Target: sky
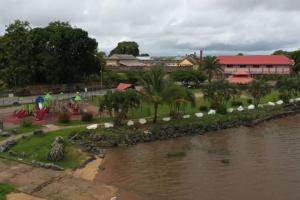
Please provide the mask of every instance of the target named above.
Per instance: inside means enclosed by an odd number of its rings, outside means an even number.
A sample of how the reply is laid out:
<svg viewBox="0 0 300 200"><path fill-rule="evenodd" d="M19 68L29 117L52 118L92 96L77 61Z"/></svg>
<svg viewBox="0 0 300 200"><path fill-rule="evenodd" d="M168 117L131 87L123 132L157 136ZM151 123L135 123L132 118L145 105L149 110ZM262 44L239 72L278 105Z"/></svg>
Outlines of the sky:
<svg viewBox="0 0 300 200"><path fill-rule="evenodd" d="M294 0L26 0L0 0L0 34L4 34L6 25L12 23L15 19L26 20L30 22L32 27L45 26L52 21L68 21L72 25L83 29L89 32L89 36L95 38L98 42L99 50L108 52L112 49L121 41L135 41L139 43L141 53L148 53L153 56L185 55L203 49L205 55L235 54L241 52L245 54L269 54L278 49L293 50L300 48L300 0Z"/></svg>

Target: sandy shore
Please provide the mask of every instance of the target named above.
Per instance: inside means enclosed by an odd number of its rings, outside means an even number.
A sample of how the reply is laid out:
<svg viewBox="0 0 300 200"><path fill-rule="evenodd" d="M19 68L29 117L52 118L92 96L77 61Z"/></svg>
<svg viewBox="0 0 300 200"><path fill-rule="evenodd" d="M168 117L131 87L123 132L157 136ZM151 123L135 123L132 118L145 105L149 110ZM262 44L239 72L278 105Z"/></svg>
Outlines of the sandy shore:
<svg viewBox="0 0 300 200"><path fill-rule="evenodd" d="M99 169L99 167L101 164L103 160L103 158L97 157L96 159L90 162L83 168L77 169L73 174L74 177L79 178L90 181L93 181L98 173Z"/></svg>
<svg viewBox="0 0 300 200"><path fill-rule="evenodd" d="M85 179L75 177L70 173L39 168L36 168L31 166L16 162L0 159L0 182L10 183L15 186L17 190L25 194L10 194L8 200L20 200L18 199L27 200L75 200L109 200L117 194L118 188L111 186L95 180L92 181ZM93 179L96 170L92 166L97 166L97 170L100 160L95 160L95 162L87 164L86 169L82 170L92 169L93 173L89 173L87 177L89 179ZM26 194L33 195L27 198ZM33 198L38 197L40 198Z"/></svg>
<svg viewBox="0 0 300 200"><path fill-rule="evenodd" d="M46 200L46 199L35 197L31 195L28 195L24 193L11 193L7 195L6 198L8 200Z"/></svg>

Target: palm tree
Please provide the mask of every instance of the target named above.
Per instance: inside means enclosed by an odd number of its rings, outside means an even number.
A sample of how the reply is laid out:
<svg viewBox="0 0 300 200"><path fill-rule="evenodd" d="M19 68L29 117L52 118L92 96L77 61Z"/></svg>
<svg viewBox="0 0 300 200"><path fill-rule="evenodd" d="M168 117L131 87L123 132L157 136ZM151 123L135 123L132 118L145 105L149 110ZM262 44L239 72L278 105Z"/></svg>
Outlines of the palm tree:
<svg viewBox="0 0 300 200"><path fill-rule="evenodd" d="M219 61L216 56L206 56L203 61L202 66L201 64L201 69L202 69L207 73L208 77L208 81L211 82L214 72L215 73L221 70L222 70L222 66L219 62Z"/></svg>
<svg viewBox="0 0 300 200"><path fill-rule="evenodd" d="M169 105L170 109L170 115L175 117L179 117L184 111L185 106L189 103L193 106L195 106L196 102L195 103L195 98L194 94L184 87L179 85L171 84L171 85L167 87L163 93L163 98L165 102Z"/></svg>
<svg viewBox="0 0 300 200"><path fill-rule="evenodd" d="M167 83L165 79L164 78L165 74L162 68L156 67L147 72L142 76L141 81L142 85L143 85L146 97L146 98L149 102L153 104L154 108L154 112L153 123L157 123L157 113L159 105L163 103L163 93L166 87L167 87Z"/></svg>
<svg viewBox="0 0 300 200"><path fill-rule="evenodd" d="M296 96L299 91L300 87L300 82L298 78L296 77L287 77L289 78L284 77L277 82L276 86L280 94L280 98L282 98L284 102L286 102L287 103L291 98Z"/></svg>
<svg viewBox="0 0 300 200"><path fill-rule="evenodd" d="M232 92L232 86L228 81L222 80L217 80L219 81L215 81L208 84L203 88L203 92L204 98L209 100L212 108L218 108L223 105L224 106L230 99L232 95L231 90Z"/></svg>
<svg viewBox="0 0 300 200"><path fill-rule="evenodd" d="M248 91L253 98L254 100L254 104L257 106L260 102L261 98L265 96L269 93L270 93L270 87L263 81L258 80L256 81L251 82L249 86L248 87Z"/></svg>
<svg viewBox="0 0 300 200"><path fill-rule="evenodd" d="M121 125L123 120L127 119L127 117L129 110L137 109L140 106L141 102L140 94L135 90L131 89L124 91L117 91L113 93L110 92L105 95L100 103L100 110L98 111L102 112L106 110L108 110L111 116L112 116L112 111L114 111L114 121L116 125Z"/></svg>

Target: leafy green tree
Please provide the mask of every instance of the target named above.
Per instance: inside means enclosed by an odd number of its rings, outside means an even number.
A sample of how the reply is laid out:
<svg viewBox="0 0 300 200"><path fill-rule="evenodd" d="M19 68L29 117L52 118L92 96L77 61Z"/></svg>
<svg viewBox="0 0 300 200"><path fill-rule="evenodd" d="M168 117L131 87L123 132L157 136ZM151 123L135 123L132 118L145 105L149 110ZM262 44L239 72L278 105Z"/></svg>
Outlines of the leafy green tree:
<svg viewBox="0 0 300 200"><path fill-rule="evenodd" d="M284 102L289 102L289 98L290 99L296 96L300 89L300 83L299 78L295 77L285 77L287 78L283 78L278 81L277 82L276 87L278 90L280 94L280 99L281 97Z"/></svg>
<svg viewBox="0 0 300 200"><path fill-rule="evenodd" d="M290 52L288 51L278 50L273 53L273 55L285 55L294 60L295 64L294 66L294 70L297 74L298 73L300 72L300 49L295 51L290 51Z"/></svg>
<svg viewBox="0 0 300 200"><path fill-rule="evenodd" d="M6 75L3 79L11 86L17 86L26 84L45 83L71 83L80 81L88 75L95 73L99 74L100 68L99 60L97 58L97 44L96 40L88 37L88 33L81 29L71 27L70 23L62 22L51 22L47 27L41 28L31 28L28 22L24 22L17 20L6 28L5 35L0 40L0 67L1 73Z"/></svg>
<svg viewBox="0 0 300 200"><path fill-rule="evenodd" d="M135 56L138 56L139 54L139 47L137 43L133 41L122 41L124 42L119 42L116 48L115 48L110 52L109 56L113 55L114 54L127 54Z"/></svg>
<svg viewBox="0 0 300 200"><path fill-rule="evenodd" d="M202 64L201 65L201 69L205 71L208 76L208 80L210 83L213 77L213 74L223 69L222 68L222 67L220 63L219 62L219 61L216 56L206 56L204 59Z"/></svg>
<svg viewBox="0 0 300 200"><path fill-rule="evenodd" d="M211 107L216 108L216 109L224 105L230 100L231 96L231 85L228 81L222 80L216 80L218 81L211 82L204 86L203 91L204 98L209 100L211 105Z"/></svg>
<svg viewBox="0 0 300 200"><path fill-rule="evenodd" d="M163 104L164 100L163 98L163 94L168 84L166 80L164 79L165 73L162 68L158 67L156 67L148 71L142 76L141 81L142 84L144 88L146 98L152 105L153 103L154 111L153 123L157 122L158 109L159 105Z"/></svg>
<svg viewBox="0 0 300 200"><path fill-rule="evenodd" d="M260 80L256 80L256 81L251 82L248 87L248 91L249 93L253 98L254 105L258 105L263 97L270 93L271 89L270 88L267 84L266 82Z"/></svg>
<svg viewBox="0 0 300 200"><path fill-rule="evenodd" d="M100 100L99 105L99 112L102 113L106 110L110 113L111 117L113 112L114 114L114 121L116 125L122 125L123 120L127 119L128 111L136 109L140 106L141 102L141 95L137 91L132 89L129 89L125 91L118 91L114 92L114 93L110 92L105 95L104 95L103 99Z"/></svg>
<svg viewBox="0 0 300 200"><path fill-rule="evenodd" d="M195 106L196 102L195 103L195 98L194 94L187 89L185 87L173 84L170 84L164 91L162 96L163 96L164 101L169 105L170 111L170 115L174 117L180 117L183 113L184 115L185 107L188 103L192 105L190 106Z"/></svg>
<svg viewBox="0 0 300 200"><path fill-rule="evenodd" d="M1 62L0 66L2 66L2 76L5 82L6 82L11 86L21 85L25 84L30 83L31 75L31 71L29 62L30 54L28 47L29 46L27 38L28 38L31 28L28 22L24 22L17 20L8 26L7 26L5 34L0 41L1 43L0 45L2 50L0 63Z"/></svg>
<svg viewBox="0 0 300 200"><path fill-rule="evenodd" d="M202 83L206 80L206 76L200 71L190 70L186 70L182 71L178 71L174 72L170 75L173 80L179 82L180 82L185 86L192 85L196 85L194 86L199 87L201 83Z"/></svg>

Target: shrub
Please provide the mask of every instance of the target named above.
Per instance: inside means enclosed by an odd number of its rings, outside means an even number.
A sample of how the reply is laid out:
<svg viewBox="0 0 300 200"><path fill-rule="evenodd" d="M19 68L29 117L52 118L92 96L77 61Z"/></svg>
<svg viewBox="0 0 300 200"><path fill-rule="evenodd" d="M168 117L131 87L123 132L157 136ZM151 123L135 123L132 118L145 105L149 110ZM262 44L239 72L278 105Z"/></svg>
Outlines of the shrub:
<svg viewBox="0 0 300 200"><path fill-rule="evenodd" d="M253 104L253 100L251 99L247 99L247 104Z"/></svg>
<svg viewBox="0 0 300 200"><path fill-rule="evenodd" d="M200 105L199 110L203 112L207 112L208 111L208 107L206 106L201 106Z"/></svg>
<svg viewBox="0 0 300 200"><path fill-rule="evenodd" d="M231 104L233 107L243 106L243 103L240 101L232 101Z"/></svg>
<svg viewBox="0 0 300 200"><path fill-rule="evenodd" d="M31 121L27 119L23 119L21 122L21 127L25 128L26 127L31 127L32 126L32 122Z"/></svg>
<svg viewBox="0 0 300 200"><path fill-rule="evenodd" d="M219 105L216 110L218 114L227 114L227 109L225 105Z"/></svg>
<svg viewBox="0 0 300 200"><path fill-rule="evenodd" d="M93 119L93 115L92 114L88 112L84 112L82 115L81 120L84 122L91 122Z"/></svg>
<svg viewBox="0 0 300 200"><path fill-rule="evenodd" d="M4 183L0 183L0 199L7 199L5 198L6 194L7 194L14 191L15 189L12 185Z"/></svg>
<svg viewBox="0 0 300 200"><path fill-rule="evenodd" d="M67 112L63 112L59 114L59 119L58 119L60 123L69 123L70 121L70 116Z"/></svg>

